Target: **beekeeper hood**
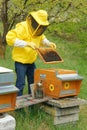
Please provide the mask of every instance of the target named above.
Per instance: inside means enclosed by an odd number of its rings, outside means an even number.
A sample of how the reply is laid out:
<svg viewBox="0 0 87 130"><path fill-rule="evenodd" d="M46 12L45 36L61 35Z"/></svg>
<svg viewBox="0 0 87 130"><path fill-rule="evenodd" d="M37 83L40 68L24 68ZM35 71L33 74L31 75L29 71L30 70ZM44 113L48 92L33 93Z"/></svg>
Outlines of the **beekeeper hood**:
<svg viewBox="0 0 87 130"><path fill-rule="evenodd" d="M48 19L48 15L46 11L44 10L40 10L36 11L30 12L27 18L28 23L31 29L33 37L34 36L40 36L42 33L43 35L43 33L46 29L49 24Z"/></svg>

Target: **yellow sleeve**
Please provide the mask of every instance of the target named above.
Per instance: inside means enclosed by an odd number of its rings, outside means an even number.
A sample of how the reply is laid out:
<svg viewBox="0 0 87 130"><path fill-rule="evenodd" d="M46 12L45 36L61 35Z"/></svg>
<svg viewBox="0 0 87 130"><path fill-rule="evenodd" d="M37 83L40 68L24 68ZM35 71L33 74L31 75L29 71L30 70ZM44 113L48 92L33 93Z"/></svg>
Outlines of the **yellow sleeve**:
<svg viewBox="0 0 87 130"><path fill-rule="evenodd" d="M24 34L25 30L24 26L20 23L17 24L15 29L11 30L7 33L6 38L7 43L9 46L13 46L16 39L17 38L22 40L23 38L24 40L25 34L24 36L25 32Z"/></svg>
<svg viewBox="0 0 87 130"><path fill-rule="evenodd" d="M42 36L42 40L46 38L47 37L43 34Z"/></svg>
<svg viewBox="0 0 87 130"><path fill-rule="evenodd" d="M43 47L44 46L42 42L42 41L47 37L43 34L41 38L40 46Z"/></svg>
<svg viewBox="0 0 87 130"><path fill-rule="evenodd" d="M12 46L14 43L16 38L16 34L15 30L12 30L8 32L6 36L6 40L8 45Z"/></svg>

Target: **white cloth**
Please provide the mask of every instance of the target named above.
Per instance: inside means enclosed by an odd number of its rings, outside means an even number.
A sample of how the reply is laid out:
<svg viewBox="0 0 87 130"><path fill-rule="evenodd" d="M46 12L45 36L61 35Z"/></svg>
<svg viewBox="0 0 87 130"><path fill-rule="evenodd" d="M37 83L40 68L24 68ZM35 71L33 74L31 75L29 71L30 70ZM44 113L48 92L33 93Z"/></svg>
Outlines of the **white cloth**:
<svg viewBox="0 0 87 130"><path fill-rule="evenodd" d="M50 41L46 38L44 38L42 42L43 45L45 45L49 46L50 45Z"/></svg>
<svg viewBox="0 0 87 130"><path fill-rule="evenodd" d="M15 47L19 47L23 48L23 47L27 46L28 43L22 40L19 40L18 37L15 41L14 45Z"/></svg>

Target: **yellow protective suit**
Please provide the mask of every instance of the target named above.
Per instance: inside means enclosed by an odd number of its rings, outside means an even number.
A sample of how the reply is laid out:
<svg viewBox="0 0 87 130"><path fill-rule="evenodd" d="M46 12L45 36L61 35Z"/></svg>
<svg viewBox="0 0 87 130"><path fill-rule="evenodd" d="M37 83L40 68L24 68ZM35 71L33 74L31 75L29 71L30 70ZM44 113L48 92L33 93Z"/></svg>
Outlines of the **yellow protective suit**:
<svg viewBox="0 0 87 130"><path fill-rule="evenodd" d="M41 43L45 36L44 35L38 36L32 36L31 32L27 25L27 24L26 20L25 22L22 22L16 25L16 28L12 30L7 33L6 38L8 45L13 46L14 46L14 41L15 43L16 38L23 40L27 42L34 42L38 48L41 44ZM15 61L23 63L31 63L35 62L36 58L37 58L37 54L36 50L35 50L30 47L27 47L27 46L23 48L18 47L14 47L12 53L12 59Z"/></svg>

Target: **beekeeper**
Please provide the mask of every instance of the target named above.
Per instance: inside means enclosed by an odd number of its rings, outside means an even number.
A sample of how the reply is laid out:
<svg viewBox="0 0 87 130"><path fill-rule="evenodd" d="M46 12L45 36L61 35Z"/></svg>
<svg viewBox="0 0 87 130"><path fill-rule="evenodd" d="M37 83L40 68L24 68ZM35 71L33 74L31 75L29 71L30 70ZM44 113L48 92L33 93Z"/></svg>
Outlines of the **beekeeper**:
<svg viewBox="0 0 87 130"><path fill-rule="evenodd" d="M25 76L27 76L28 86L28 94L31 94L30 85L31 84L34 82L34 71L36 67L35 62L37 58L37 51L35 49L40 47L41 46L47 46L51 47L56 48L56 45L48 40L43 33L45 33L44 32L48 26L49 25L48 16L47 12L44 10L37 10L39 11L34 11L29 13L25 21L21 22L16 25L15 29L10 30L7 34L6 37L7 44L10 46L13 46L12 55L12 59L14 60L15 64L15 71L17 76L16 83L16 87L18 87L19 91L18 96L19 96L23 95L23 91L25 84Z"/></svg>

